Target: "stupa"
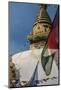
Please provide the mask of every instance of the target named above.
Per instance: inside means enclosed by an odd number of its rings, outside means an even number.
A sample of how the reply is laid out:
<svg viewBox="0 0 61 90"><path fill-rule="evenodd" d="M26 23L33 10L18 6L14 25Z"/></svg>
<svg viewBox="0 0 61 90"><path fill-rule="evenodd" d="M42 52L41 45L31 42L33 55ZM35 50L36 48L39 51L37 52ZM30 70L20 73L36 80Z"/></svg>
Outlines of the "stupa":
<svg viewBox="0 0 61 90"><path fill-rule="evenodd" d="M58 70L57 66L55 62L56 59L58 59L57 55L58 56L57 52L54 58L53 63L52 61L52 57L49 59L45 66L46 72L50 72L47 76L42 66L42 62L40 61L42 60L41 56L43 48L48 38L49 33L51 29L51 20L47 12L47 6L46 4L42 4L40 8L40 10L38 16L37 16L35 21L33 25L33 29L28 36L28 39L30 43L30 49L22 52L16 53L16 54L12 56L12 62L10 64L10 76L11 74L10 79L10 84L11 86L9 87L20 87L29 86L33 86L48 85L57 85L58 83ZM12 77L15 76L14 78ZM14 72L15 70L15 74ZM46 68L47 67L49 68Z"/></svg>

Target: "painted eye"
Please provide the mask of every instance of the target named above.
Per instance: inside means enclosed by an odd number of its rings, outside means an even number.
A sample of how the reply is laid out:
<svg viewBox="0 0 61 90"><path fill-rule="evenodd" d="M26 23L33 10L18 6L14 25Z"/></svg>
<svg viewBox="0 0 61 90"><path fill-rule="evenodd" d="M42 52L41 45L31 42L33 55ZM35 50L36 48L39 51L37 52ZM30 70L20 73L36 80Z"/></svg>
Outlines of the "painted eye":
<svg viewBox="0 0 61 90"><path fill-rule="evenodd" d="M44 27L45 33L47 30L48 26L47 25L43 25Z"/></svg>

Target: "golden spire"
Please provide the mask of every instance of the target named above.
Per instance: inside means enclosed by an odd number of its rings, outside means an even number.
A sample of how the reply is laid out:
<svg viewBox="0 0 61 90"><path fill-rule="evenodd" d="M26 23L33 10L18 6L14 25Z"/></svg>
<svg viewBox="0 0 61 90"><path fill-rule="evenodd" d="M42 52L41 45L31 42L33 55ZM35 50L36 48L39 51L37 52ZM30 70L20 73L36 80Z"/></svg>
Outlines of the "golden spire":
<svg viewBox="0 0 61 90"><path fill-rule="evenodd" d="M47 4L41 4L40 7L41 8L47 9Z"/></svg>
<svg viewBox="0 0 61 90"><path fill-rule="evenodd" d="M40 11L37 17L36 16L36 20L34 24L34 25L38 23L38 22L43 23L47 23L51 24L51 20L47 12L47 7L49 7L45 4L41 4L40 7Z"/></svg>

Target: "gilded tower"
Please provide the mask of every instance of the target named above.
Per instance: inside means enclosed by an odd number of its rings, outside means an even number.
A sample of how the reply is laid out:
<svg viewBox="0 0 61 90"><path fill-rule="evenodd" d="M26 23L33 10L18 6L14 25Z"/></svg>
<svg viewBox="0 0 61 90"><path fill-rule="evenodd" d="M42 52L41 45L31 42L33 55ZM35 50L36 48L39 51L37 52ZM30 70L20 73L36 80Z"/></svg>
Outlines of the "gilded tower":
<svg viewBox="0 0 61 90"><path fill-rule="evenodd" d="M42 4L40 6L40 10L38 16L37 15L34 25L33 23L33 28L32 32L30 32L29 36L28 34L28 39L30 42L30 49L35 48L40 48L44 46L48 37L48 35L51 29L51 20L47 12L47 5L45 4L46 5Z"/></svg>

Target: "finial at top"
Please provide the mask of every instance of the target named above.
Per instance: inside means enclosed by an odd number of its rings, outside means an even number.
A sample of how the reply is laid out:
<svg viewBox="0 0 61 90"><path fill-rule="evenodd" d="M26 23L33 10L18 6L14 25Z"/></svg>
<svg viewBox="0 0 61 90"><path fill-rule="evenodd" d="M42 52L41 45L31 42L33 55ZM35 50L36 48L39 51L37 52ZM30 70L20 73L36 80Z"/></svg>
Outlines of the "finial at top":
<svg viewBox="0 0 61 90"><path fill-rule="evenodd" d="M41 8L47 9L47 4L41 4Z"/></svg>

